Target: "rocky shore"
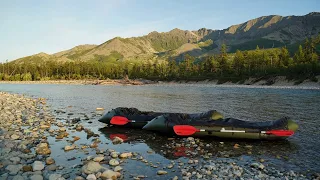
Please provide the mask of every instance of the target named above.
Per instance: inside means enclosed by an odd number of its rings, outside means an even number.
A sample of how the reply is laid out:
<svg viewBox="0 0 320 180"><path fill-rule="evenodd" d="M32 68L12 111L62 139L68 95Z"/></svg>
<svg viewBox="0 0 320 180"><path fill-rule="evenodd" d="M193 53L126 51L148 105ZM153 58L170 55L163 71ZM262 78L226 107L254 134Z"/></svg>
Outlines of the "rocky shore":
<svg viewBox="0 0 320 180"><path fill-rule="evenodd" d="M46 179L55 180L70 179L70 171L74 170L79 175L71 179L93 179L99 178L104 179L115 179L121 176L119 172L122 168L119 166L115 166L114 171L100 165L99 163L105 159L102 153L96 157L88 157L83 161L83 165L79 169L56 165L55 159L50 156L52 147L48 141L48 137L52 136L58 139L62 139L68 137L69 135L64 124L56 120L49 112L47 108L45 99L40 98L36 99L27 98L20 95L16 95L0 92L0 179L19 180L27 179L36 180ZM90 135L91 131L78 124L73 127L78 131L85 131ZM74 144L65 146L64 151L70 151L79 147ZM108 164L114 166L120 163L115 159ZM70 143L73 143L80 138L74 137ZM90 148L98 147L95 141ZM59 127L54 129L53 126ZM88 147L80 147L83 149Z"/></svg>
<svg viewBox="0 0 320 180"><path fill-rule="evenodd" d="M152 150L145 152L117 151L110 148L101 148L107 143L100 139L100 134L92 131L88 128L84 127L82 120L91 120L91 117L83 114L84 118L66 118L68 119L57 118L57 116L63 114L71 117L73 114L64 110L60 110L50 111L45 99L41 98L35 99L17 95L0 92L0 179L17 180L29 179L34 180L39 180L46 179L53 180L74 179L78 180L115 179L192 179L306 179L319 178L318 175L309 176L290 170L278 169L269 164L267 160L261 159L256 159L246 160L241 157L234 157L226 151L222 151L216 154L212 154L212 149L216 146L222 147L226 145L222 142L212 142L212 144L208 144L197 138L168 138L165 144L161 144L161 151L156 153ZM172 152L174 148L180 148L195 149L183 151L185 158L181 158L172 160L168 163L154 162L151 157L155 154L160 154L164 156ZM57 155L66 154L71 151L75 156L67 160L71 162L75 161L74 165L65 165L57 160ZM151 174L135 173L126 168L134 169L137 163L143 164L145 169L151 169ZM234 150L243 149L248 155L253 151L251 146L245 146L241 144L234 144ZM120 137L115 137L111 143L115 146L122 144L125 140ZM87 139L82 139L79 134L86 134ZM55 112L55 117L50 113Z"/></svg>
<svg viewBox="0 0 320 180"><path fill-rule="evenodd" d="M217 80L212 80L196 81L183 81L175 82L177 81L165 82L161 82L163 83L167 83L174 84L178 83L187 84L208 84L226 86L233 86L250 87L254 86L263 87L281 87L279 88L288 87L297 87L314 88L319 89L320 87L320 77L319 75L315 77L315 81L312 81L308 79L306 79L302 81L293 80L289 80L284 76L279 76L267 78L266 79L260 78L249 78L244 81L238 82L233 82L229 81L225 82L222 83Z"/></svg>
<svg viewBox="0 0 320 180"><path fill-rule="evenodd" d="M111 80L113 79L103 80L58 80L36 81L0 81L0 84L63 84L86 85L136 85L159 84L207 84L227 86L231 85L232 86L239 86L248 87L252 86L277 87L297 87L316 88L320 88L320 75L315 77L316 81L312 81L308 79L301 81L293 80L289 80L284 76L278 76L265 79L257 78L249 78L244 81L240 82L231 82L229 81L221 83L217 80L192 81L183 81L185 80L177 81L154 81L142 79L137 79L133 80L129 79L119 79Z"/></svg>

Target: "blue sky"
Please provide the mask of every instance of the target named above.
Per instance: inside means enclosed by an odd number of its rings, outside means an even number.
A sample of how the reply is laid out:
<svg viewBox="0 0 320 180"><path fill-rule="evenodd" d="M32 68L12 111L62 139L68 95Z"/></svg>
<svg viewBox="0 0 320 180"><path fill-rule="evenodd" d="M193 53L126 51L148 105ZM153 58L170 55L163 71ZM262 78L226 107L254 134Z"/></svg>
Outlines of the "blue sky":
<svg viewBox="0 0 320 180"><path fill-rule="evenodd" d="M50 1L36 0L0 0L0 62L9 61L21 57L43 52L51 54L63 50L69 49L77 45L84 44L100 44L116 36L125 37L140 36L145 35L152 31L164 32L176 28L187 30L196 30L203 27L213 29L223 29L235 24L238 24L257 17L265 15L304 15L313 11L320 11L320 0L268 0L264 1L260 0L203 0L199 1L193 0L94 0L54 0Z"/></svg>

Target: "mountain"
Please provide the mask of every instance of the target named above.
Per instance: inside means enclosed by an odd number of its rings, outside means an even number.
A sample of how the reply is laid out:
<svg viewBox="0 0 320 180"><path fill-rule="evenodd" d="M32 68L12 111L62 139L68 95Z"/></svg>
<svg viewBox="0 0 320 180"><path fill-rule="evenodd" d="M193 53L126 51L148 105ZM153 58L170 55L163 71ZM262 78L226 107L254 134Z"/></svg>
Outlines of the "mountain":
<svg viewBox="0 0 320 180"><path fill-rule="evenodd" d="M80 45L68 50L63 51L53 54L52 56L57 58L64 59L74 59L74 60L84 55L91 50L97 46L98 45L92 45L86 44L88 45Z"/></svg>
<svg viewBox="0 0 320 180"><path fill-rule="evenodd" d="M99 45L80 45L68 50L60 52L50 55L42 53L18 59L16 62L28 62L33 61L37 62L51 60L64 62L71 61L80 61L97 60L103 62L113 62L124 59L133 60L143 60L158 59L177 58L187 54L198 57L219 52L219 49L224 42L227 46L229 52L235 52L237 49L242 50L248 50L255 49L257 45L261 48L269 48L285 46L294 46L306 39L314 36L320 34L320 12L313 12L303 16L287 16L285 17L276 15L264 16L254 19L248 21L240 24L234 25L222 30L215 30L203 28L196 31L181 30L176 28L168 32L158 32L154 31L145 36L128 38L115 37Z"/></svg>
<svg viewBox="0 0 320 180"><path fill-rule="evenodd" d="M254 49L258 45L265 48L277 47L287 45L289 45L300 42L310 37L317 35L320 31L320 12L314 12L308 14L304 16L290 16L284 17L275 15L269 16L265 16L250 20L244 23L236 25L231 26L226 29L212 32L205 36L205 39L210 39L217 40L214 42L220 45L224 43L230 46L231 50L234 51L237 49L241 49L241 47L246 47L242 50L250 49Z"/></svg>
<svg viewBox="0 0 320 180"><path fill-rule="evenodd" d="M43 61L47 61L51 59L51 55L47 54L43 52L40 52L40 53L25 57L14 60L13 62L18 63L41 63Z"/></svg>

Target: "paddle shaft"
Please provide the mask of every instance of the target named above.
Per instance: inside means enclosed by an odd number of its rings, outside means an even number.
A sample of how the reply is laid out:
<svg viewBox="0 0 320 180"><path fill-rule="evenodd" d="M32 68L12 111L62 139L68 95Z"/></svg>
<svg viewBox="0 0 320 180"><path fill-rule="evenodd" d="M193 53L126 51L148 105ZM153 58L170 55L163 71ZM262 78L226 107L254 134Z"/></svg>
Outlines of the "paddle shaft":
<svg viewBox="0 0 320 180"><path fill-rule="evenodd" d="M200 129L196 132L224 132L228 133L226 132L233 133L257 133L266 134L270 134L270 133L266 131L262 131L256 130L257 131L253 130L248 131L240 130L226 130L223 128L220 130L210 130Z"/></svg>
<svg viewBox="0 0 320 180"><path fill-rule="evenodd" d="M195 132L228 132L237 133L235 132L240 133L246 133L247 132L248 134L248 131L236 130L226 130L223 128L220 130L209 130L203 129L199 129ZM260 132L262 133L266 131L251 131L255 133Z"/></svg>

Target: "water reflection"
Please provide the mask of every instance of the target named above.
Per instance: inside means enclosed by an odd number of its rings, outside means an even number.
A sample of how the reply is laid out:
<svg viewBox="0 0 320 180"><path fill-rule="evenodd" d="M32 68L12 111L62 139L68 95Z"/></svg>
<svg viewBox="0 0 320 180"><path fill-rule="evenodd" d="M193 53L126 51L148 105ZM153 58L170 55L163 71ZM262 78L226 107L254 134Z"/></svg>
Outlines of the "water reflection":
<svg viewBox="0 0 320 180"><path fill-rule="evenodd" d="M177 159L180 157L187 157L186 152L182 152L183 147L181 148L177 148L176 151L167 151L169 146L168 147L168 143L169 141L167 136L160 136L154 133L135 129L130 129L115 127L105 127L98 130L105 136L105 138L110 140L111 141L117 136L123 139L124 140L123 144L127 144L138 145L142 143L148 146L153 152L171 160ZM187 150L186 148L185 151Z"/></svg>
<svg viewBox="0 0 320 180"><path fill-rule="evenodd" d="M186 138L175 137L171 137L151 132L134 129L130 129L115 127L105 127L98 130L105 136L105 138L111 141L117 136L124 139L124 144L138 146L142 143L148 146L153 152L171 160L179 159L181 157L203 157L209 155L213 157L239 157L245 154L258 157L259 156L269 157L288 158L291 154L295 154L299 147L297 144L288 140L269 141L245 140L233 140L210 137L201 139L196 139L194 144L189 142Z"/></svg>

